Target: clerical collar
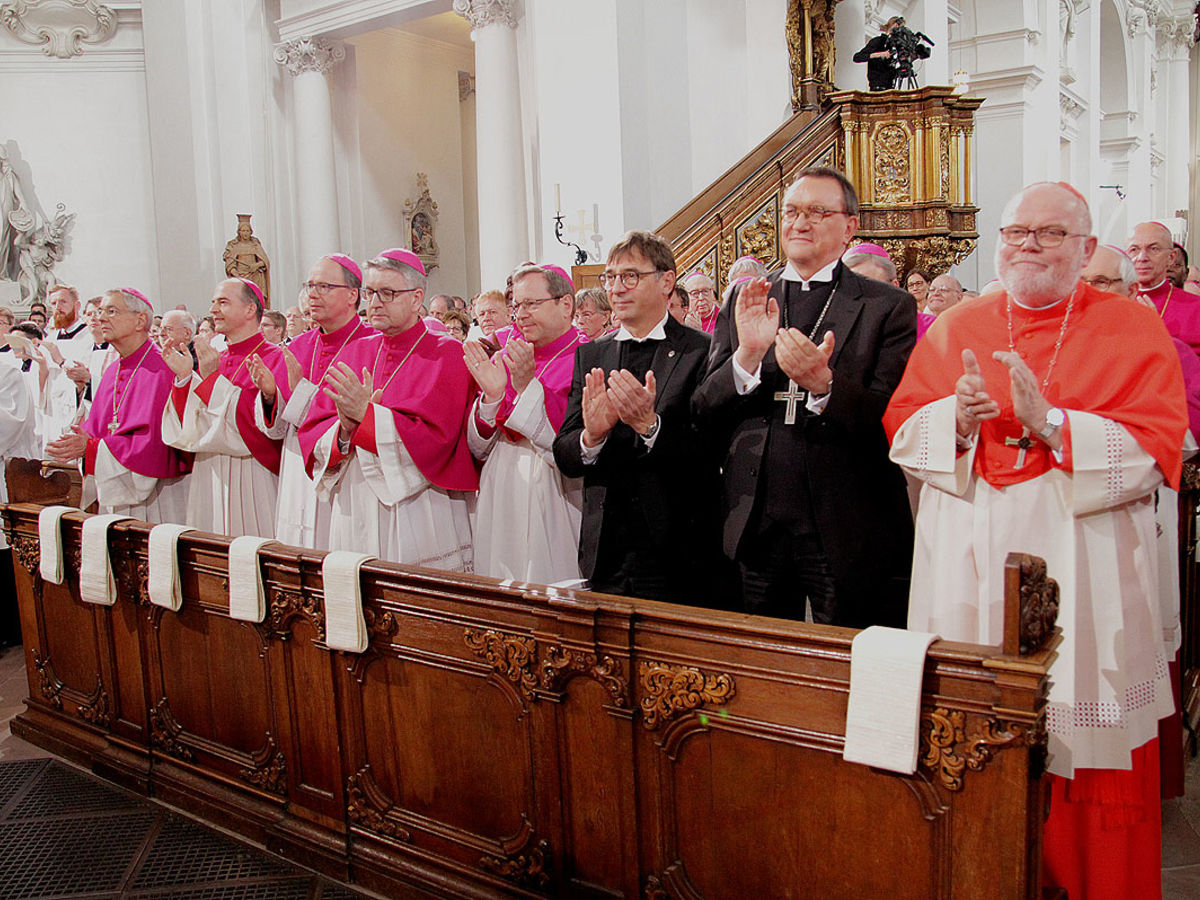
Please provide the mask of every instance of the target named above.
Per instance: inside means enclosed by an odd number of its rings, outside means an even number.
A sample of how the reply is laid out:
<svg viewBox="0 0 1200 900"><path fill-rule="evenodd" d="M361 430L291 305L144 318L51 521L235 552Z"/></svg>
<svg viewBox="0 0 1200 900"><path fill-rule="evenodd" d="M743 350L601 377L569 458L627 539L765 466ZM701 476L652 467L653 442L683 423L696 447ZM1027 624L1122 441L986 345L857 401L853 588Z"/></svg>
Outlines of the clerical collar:
<svg viewBox="0 0 1200 900"><path fill-rule="evenodd" d="M1153 286L1148 288L1144 288L1139 285L1137 290L1142 293L1152 293L1161 289L1168 280L1165 276L1160 282Z"/></svg>
<svg viewBox="0 0 1200 900"><path fill-rule="evenodd" d="M812 275L807 281L798 271L790 259L781 276L781 280L799 282L803 291L808 291L812 283L828 283L834 281L834 272L841 259L836 259Z"/></svg>
<svg viewBox="0 0 1200 900"><path fill-rule="evenodd" d="M1047 311L1053 309L1067 300L1074 296L1074 291L1066 297L1047 305L1035 307L1023 303L1010 293L1009 296L1013 304L1019 308L1034 313Z"/></svg>
<svg viewBox="0 0 1200 900"><path fill-rule="evenodd" d="M329 343L334 342L341 337L345 336L359 327L364 327L369 328L366 322L361 320L356 314L342 326L330 332L326 332L321 329L317 329L319 340L324 343Z"/></svg>
<svg viewBox="0 0 1200 900"><path fill-rule="evenodd" d="M86 322L81 321L79 324L72 329L59 329L56 339L62 340L71 339L81 331L86 326Z"/></svg>
<svg viewBox="0 0 1200 900"><path fill-rule="evenodd" d="M670 314L669 311L664 313L662 319L652 328L648 334L640 338L633 335L622 325L618 330L614 337L614 341L632 341L640 343L649 340L665 340L666 336L665 329L665 324Z"/></svg>

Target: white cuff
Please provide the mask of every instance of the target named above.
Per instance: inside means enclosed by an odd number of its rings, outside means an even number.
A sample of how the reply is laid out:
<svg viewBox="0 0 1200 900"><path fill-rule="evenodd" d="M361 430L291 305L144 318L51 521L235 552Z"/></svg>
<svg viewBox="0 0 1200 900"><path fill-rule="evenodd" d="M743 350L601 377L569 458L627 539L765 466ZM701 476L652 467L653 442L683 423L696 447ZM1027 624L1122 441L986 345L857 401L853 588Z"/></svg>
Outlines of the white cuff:
<svg viewBox="0 0 1200 900"><path fill-rule="evenodd" d="M746 372L737 361L736 353L732 359L733 375L736 392L740 395L748 394L757 388L761 382L761 362L753 373Z"/></svg>

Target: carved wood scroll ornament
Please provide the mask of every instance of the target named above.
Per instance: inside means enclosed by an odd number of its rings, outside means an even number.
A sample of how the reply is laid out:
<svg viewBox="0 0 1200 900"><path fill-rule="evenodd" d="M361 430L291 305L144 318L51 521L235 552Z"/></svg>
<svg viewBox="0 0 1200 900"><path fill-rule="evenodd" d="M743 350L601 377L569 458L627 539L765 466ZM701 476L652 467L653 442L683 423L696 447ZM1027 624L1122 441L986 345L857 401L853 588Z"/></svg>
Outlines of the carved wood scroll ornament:
<svg viewBox="0 0 1200 900"><path fill-rule="evenodd" d="M465 644L473 653L492 666L496 673L514 684L526 699L537 700L536 690L560 692L571 678L580 675L597 681L609 692L614 706L627 707L629 703L629 689L620 662L612 657L580 649L539 642L532 637L505 633L493 630L479 630L467 629L464 635Z"/></svg>
<svg viewBox="0 0 1200 900"><path fill-rule="evenodd" d="M378 788L370 774L370 766L366 765L348 778L346 786L347 814L351 822L366 830L400 841L411 842L411 834L388 815L394 808L394 804L390 803Z"/></svg>
<svg viewBox="0 0 1200 900"><path fill-rule="evenodd" d="M982 721L970 738L965 735L965 712L937 708L923 713L921 725L921 765L932 770L941 786L950 791L963 790L965 770L982 771L997 751L1027 745L1033 749L1044 746L1046 738L1043 730L1022 723L1002 722L994 718Z"/></svg>
<svg viewBox="0 0 1200 900"><path fill-rule="evenodd" d="M522 853L516 857L506 858L487 856L481 857L480 864L484 869L514 882L519 885L536 889L544 889L549 885L550 877L548 870L551 852L549 842L542 838L526 853Z"/></svg>
<svg viewBox="0 0 1200 900"><path fill-rule="evenodd" d="M694 667L649 661L642 661L639 666L641 685L645 695L640 699L644 725L648 729L654 730L681 713L697 709L707 704L722 705L735 696L735 686L732 677L724 673L706 674Z"/></svg>

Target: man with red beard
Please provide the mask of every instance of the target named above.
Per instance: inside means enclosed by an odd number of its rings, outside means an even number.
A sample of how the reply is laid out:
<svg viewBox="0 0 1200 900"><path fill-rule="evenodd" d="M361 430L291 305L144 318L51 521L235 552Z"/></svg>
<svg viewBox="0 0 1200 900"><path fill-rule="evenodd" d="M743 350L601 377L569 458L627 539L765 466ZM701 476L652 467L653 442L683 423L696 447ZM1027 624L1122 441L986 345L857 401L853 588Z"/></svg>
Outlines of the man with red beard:
<svg viewBox="0 0 1200 900"><path fill-rule="evenodd" d="M448 335L430 332L421 316L426 280L425 268L414 252L391 248L366 263L363 284L370 323L380 334L354 343L325 373L323 393L316 398L299 434L300 447L322 499L331 503L329 549L365 552L390 561L456 571L473 571L470 513L480 481L466 441L466 419L475 391L463 359L462 345Z"/></svg>
<svg viewBox="0 0 1200 900"><path fill-rule="evenodd" d="M556 267L524 266L512 274L516 333L509 338L502 350L491 356L477 340L464 345L466 363L483 394L473 404L467 439L474 457L483 462L474 546L476 572L494 577L545 584L579 580L578 545L583 490L579 479L564 477L553 460L553 441L563 422L577 347L587 339L572 325L574 298L572 283Z"/></svg>
<svg viewBox="0 0 1200 900"><path fill-rule="evenodd" d="M1187 413L1176 349L1153 311L1082 283L1079 276L1097 247L1086 202L1070 185L1042 182L1021 191L1003 210L995 267L1006 290L949 308L917 345L883 421L892 439L891 457L923 484L918 516L908 627L950 640L999 645L1003 636L1004 559L1013 548L1043 557L1060 588L1061 642L1051 669L1047 713L1052 800L1044 841L1046 879L1075 897L1159 896L1161 831L1157 723L1173 709L1159 605L1153 494L1161 483L1178 486Z"/></svg>
<svg viewBox="0 0 1200 900"><path fill-rule="evenodd" d="M210 309L217 333L227 338L227 348L219 354L204 336L194 340L199 372L188 347L175 340L163 348L163 359L177 377L162 419L163 438L169 445L197 454L190 485L186 525L220 534L274 537L281 442L264 435L255 424L254 408L259 396L248 369L250 358L258 356L272 372L285 398L290 395L284 357L278 347L268 343L259 331L264 301L257 285L246 279L234 278L218 283Z"/></svg>
<svg viewBox="0 0 1200 900"><path fill-rule="evenodd" d="M44 433L47 440L53 440L65 433L78 418L84 386L69 376L81 363L86 365L94 345L92 336L82 315L78 290L70 285L61 284L51 290L48 297L51 307L51 325L42 344L49 356L50 362L47 380L42 393L43 408L45 412Z"/></svg>

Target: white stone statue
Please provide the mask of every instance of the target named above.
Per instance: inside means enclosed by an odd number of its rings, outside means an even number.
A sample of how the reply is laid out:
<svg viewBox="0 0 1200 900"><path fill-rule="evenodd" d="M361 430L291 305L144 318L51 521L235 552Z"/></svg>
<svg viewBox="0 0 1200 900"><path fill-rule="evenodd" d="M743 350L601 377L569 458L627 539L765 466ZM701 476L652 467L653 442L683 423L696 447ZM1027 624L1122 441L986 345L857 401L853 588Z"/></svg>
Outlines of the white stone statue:
<svg viewBox="0 0 1200 900"><path fill-rule="evenodd" d="M17 236L27 228L32 226L32 218L20 182L4 147L0 144L0 279L17 282L20 272L18 251L16 245Z"/></svg>

